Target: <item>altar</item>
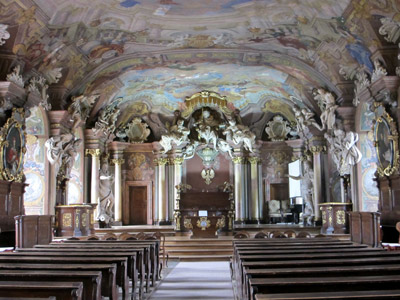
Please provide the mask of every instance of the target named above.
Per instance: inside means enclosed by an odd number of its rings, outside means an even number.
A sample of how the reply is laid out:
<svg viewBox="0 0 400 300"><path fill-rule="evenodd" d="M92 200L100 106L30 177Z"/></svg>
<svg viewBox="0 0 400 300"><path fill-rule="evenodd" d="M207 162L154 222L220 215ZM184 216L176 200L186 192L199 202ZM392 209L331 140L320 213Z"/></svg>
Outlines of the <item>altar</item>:
<svg viewBox="0 0 400 300"><path fill-rule="evenodd" d="M231 231L233 228L233 217L234 219L232 193L220 191L214 192L202 192L189 191L185 192L180 192L177 207L175 211L175 218L176 226L174 230L184 232L192 232L191 238L217 238L220 231Z"/></svg>

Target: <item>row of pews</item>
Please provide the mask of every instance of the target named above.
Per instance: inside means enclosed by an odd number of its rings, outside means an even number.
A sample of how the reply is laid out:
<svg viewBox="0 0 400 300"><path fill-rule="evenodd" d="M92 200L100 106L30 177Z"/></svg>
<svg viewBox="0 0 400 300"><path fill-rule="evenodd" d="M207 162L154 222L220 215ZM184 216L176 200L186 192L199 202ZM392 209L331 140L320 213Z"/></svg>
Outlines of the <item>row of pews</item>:
<svg viewBox="0 0 400 300"><path fill-rule="evenodd" d="M149 235L140 240L134 235L125 234L123 240L112 237L105 238L94 235L89 238L73 238L68 240L53 242L48 245L36 245L32 248L22 248L6 252L0 252L0 297L13 298L35 298L40 297L44 299L54 298L58 300L71 299L100 300L107 296L110 300L118 300L119 290L122 289L122 299L127 300L142 299L161 278L160 243L159 235Z"/></svg>
<svg viewBox="0 0 400 300"><path fill-rule="evenodd" d="M282 300L363 299L400 299L400 252L386 251L380 248L369 248L365 245L357 244L350 241L343 241L325 237L326 238L290 238L238 239L233 241L234 251L231 263L232 279L237 299L262 300Z"/></svg>

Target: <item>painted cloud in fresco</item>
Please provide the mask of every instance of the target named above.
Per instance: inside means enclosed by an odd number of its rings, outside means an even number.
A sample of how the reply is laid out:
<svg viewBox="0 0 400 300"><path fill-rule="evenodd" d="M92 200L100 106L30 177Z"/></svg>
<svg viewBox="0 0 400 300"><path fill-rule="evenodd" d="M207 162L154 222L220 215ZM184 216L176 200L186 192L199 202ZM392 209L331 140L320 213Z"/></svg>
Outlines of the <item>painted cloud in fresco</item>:
<svg viewBox="0 0 400 300"><path fill-rule="evenodd" d="M288 77L286 73L263 66L239 66L234 64L224 65L211 65L210 63L194 64L192 69L185 71L177 69L165 68L158 68L129 72L121 76L121 80L124 82L125 86L115 98L123 97L122 107L127 102L133 103L139 101L147 100L151 102L153 106L162 106L172 111L179 108L179 103L184 101L184 98L202 90L209 90L217 92L224 96L238 108L242 108L251 103L258 103L263 100L270 99L288 99L290 95L294 94L293 88L285 83Z"/></svg>

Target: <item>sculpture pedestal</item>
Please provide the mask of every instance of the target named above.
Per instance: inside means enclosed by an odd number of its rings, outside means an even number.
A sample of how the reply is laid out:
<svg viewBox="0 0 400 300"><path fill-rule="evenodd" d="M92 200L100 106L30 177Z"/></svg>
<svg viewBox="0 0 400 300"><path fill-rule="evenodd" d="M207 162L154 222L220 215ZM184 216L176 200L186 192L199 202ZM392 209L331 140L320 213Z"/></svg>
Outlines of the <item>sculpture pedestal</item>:
<svg viewBox="0 0 400 300"><path fill-rule="evenodd" d="M349 232L348 227L349 229L349 218L347 212L351 211L352 207L352 203L329 202L331 203L323 203L319 204L321 212L322 224L321 233L326 234L345 234Z"/></svg>

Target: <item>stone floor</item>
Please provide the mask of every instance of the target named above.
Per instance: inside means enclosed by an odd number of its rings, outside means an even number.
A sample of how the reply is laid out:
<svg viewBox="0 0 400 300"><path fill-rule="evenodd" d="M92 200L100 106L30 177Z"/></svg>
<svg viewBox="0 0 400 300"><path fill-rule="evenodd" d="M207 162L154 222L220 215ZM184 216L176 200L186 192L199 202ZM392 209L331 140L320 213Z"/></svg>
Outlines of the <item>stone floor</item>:
<svg viewBox="0 0 400 300"><path fill-rule="evenodd" d="M192 300L201 299L228 300L234 299L230 274L229 262L223 262L172 262L166 275L160 284L150 296L148 299L153 300L164 300L175 299L179 300L188 299Z"/></svg>

